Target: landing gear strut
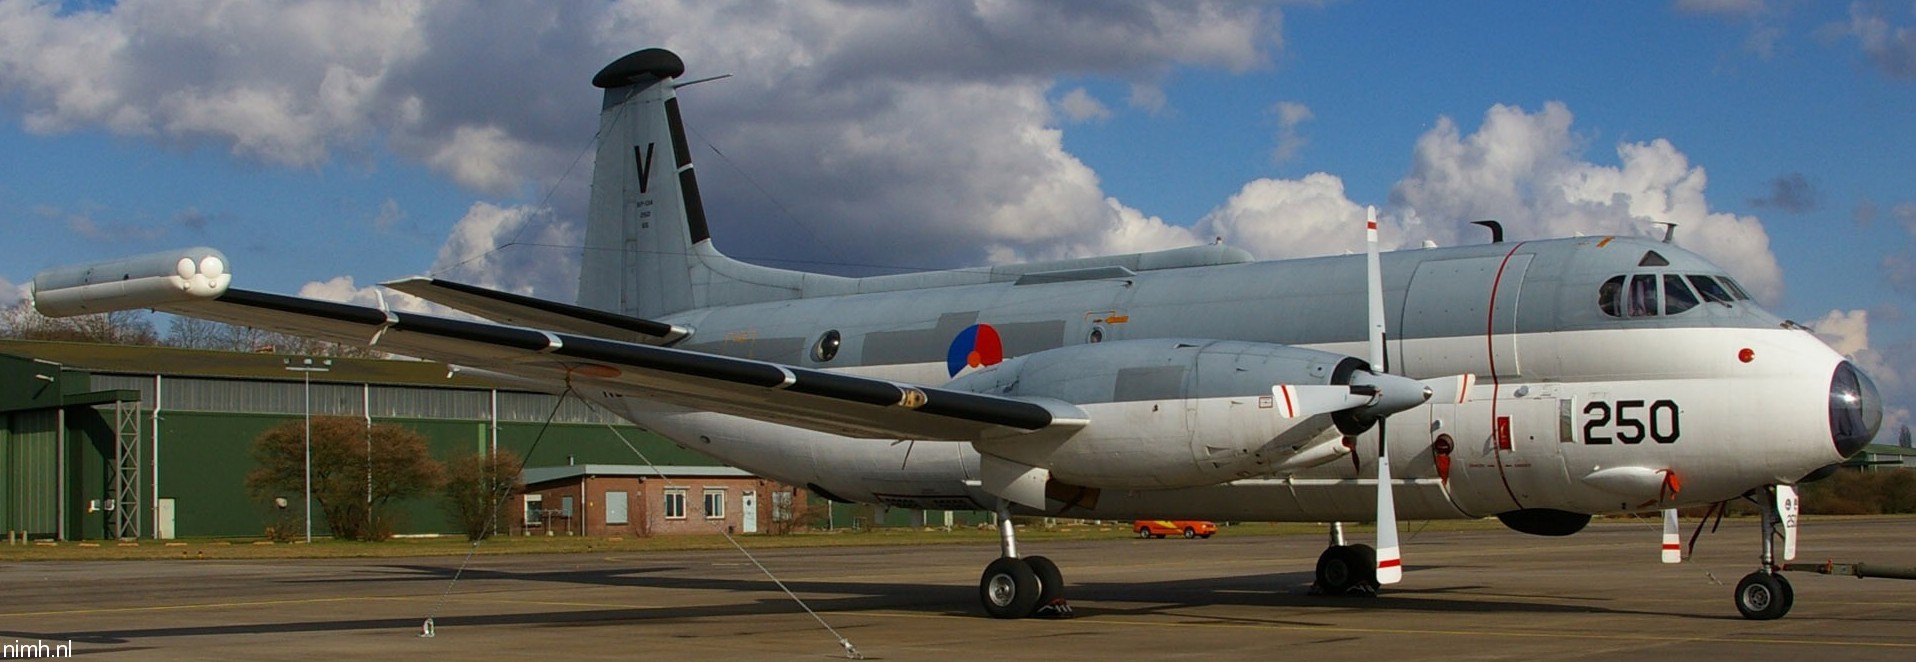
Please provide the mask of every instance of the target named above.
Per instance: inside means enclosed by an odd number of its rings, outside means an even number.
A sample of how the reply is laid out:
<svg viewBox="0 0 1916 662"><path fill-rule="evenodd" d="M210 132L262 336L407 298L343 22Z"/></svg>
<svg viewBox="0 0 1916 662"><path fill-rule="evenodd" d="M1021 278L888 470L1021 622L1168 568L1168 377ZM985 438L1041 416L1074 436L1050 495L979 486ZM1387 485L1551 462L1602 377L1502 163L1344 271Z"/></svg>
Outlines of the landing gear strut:
<svg viewBox="0 0 1916 662"><path fill-rule="evenodd" d="M1056 564L1043 556L1018 557L1016 548L1015 535L1008 502L1000 500L997 510L1001 544L1001 556L986 567L980 579L979 590L980 599L987 613L994 618L1007 619L1030 617L1065 618L1073 613L1063 597L1063 581L1061 572Z"/></svg>
<svg viewBox="0 0 1916 662"><path fill-rule="evenodd" d="M1313 595L1375 595L1380 586L1376 577L1376 550L1369 545L1359 544L1352 545L1345 542L1341 522L1332 522L1330 532L1330 545L1319 557L1315 570L1315 579L1311 589Z"/></svg>
<svg viewBox="0 0 1916 662"><path fill-rule="evenodd" d="M1760 561L1763 567L1741 579L1735 589L1734 602L1742 616L1751 620L1774 620L1786 615L1793 605L1794 595L1792 585L1780 574L1775 555L1775 539L1779 525L1794 526L1794 522L1783 522L1783 518L1796 518L1793 507L1786 509L1792 512L1779 512L1778 487L1770 486L1765 489L1767 498L1760 503L1762 540Z"/></svg>

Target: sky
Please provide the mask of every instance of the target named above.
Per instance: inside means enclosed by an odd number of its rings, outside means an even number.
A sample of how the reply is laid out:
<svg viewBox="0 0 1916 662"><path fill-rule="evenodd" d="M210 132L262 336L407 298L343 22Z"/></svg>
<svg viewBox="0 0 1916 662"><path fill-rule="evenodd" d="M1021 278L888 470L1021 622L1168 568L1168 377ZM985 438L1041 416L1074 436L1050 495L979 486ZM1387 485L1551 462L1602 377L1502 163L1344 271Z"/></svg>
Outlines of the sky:
<svg viewBox="0 0 1916 662"><path fill-rule="evenodd" d="M649 46L675 50L688 64L685 80L730 75L679 90L716 242L730 255L775 266L860 275L1167 248L1221 239L1272 260L1361 249L1352 227L1366 205L1379 206L1387 246L1484 241L1467 220L1499 218L1514 239L1590 234L1661 234L1654 222L1677 222L1677 242L1721 264L1775 312L1808 325L1867 369L1885 391L1896 426L1916 402L1916 0L1837 2L1734 0L1593 3L874 1L737 2L722 0L504 3L156 0L58 3L0 0L0 306L18 300L39 269L203 244L226 252L238 287L368 303L375 283L421 273L562 300L572 299L600 93L589 77L617 56Z"/></svg>

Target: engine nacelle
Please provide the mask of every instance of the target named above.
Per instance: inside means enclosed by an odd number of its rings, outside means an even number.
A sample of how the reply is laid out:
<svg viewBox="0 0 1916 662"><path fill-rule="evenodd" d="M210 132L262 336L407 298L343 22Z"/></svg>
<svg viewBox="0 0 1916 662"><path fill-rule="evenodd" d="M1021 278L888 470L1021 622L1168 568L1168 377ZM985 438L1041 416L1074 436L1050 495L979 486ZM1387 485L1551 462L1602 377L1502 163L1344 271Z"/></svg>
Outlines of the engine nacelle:
<svg viewBox="0 0 1916 662"><path fill-rule="evenodd" d="M1363 361L1344 355L1280 345L1232 341L1157 339L1076 345L1015 358L958 378L945 387L999 395L1054 398L1076 405L1087 413L1092 423L1061 443L1014 437L976 442L979 451L1050 471L1053 479L1087 487L1153 489L1198 486L1278 471L1286 461L1304 458L1319 464L1343 455L1330 416L1284 417L1275 385L1347 385L1353 374L1367 367ZM1327 439L1339 452L1320 452Z"/></svg>

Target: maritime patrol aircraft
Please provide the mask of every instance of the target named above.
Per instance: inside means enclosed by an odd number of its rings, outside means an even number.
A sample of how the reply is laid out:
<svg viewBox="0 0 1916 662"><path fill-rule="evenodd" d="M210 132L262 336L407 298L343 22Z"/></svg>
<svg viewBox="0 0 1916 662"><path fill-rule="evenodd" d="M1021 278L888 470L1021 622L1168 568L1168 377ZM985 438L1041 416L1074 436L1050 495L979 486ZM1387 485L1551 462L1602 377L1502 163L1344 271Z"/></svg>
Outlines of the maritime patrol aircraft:
<svg viewBox="0 0 1916 662"><path fill-rule="evenodd" d="M1316 589L1332 593L1372 590L1402 578L1395 521L1491 517L1525 534L1572 535L1597 514L1665 511L1667 558L1674 549L1674 509L1749 497L1763 511L1760 563L1733 594L1746 618L1780 618L1794 601L1777 563L1795 552L1796 486L1856 454L1879 430L1882 404L1869 377L1802 327L1760 308L1726 271L1668 241L1614 235L1377 252L1374 214L1367 254L1260 262L1227 245L860 279L774 269L726 258L713 243L676 94L686 67L675 53L648 48L610 62L591 81L605 92L577 302L568 304L422 277L387 285L491 321L485 323L232 288L228 257L203 247L40 273L34 279L34 305L49 317L146 308L430 358L595 402L690 449L833 500L927 509L983 509L997 512L1001 549L979 578L980 601L991 617L1022 618L1062 603L1064 574L1053 561L1019 553L1012 515L1379 523L1377 546L1347 543L1337 525L1315 569Z"/></svg>

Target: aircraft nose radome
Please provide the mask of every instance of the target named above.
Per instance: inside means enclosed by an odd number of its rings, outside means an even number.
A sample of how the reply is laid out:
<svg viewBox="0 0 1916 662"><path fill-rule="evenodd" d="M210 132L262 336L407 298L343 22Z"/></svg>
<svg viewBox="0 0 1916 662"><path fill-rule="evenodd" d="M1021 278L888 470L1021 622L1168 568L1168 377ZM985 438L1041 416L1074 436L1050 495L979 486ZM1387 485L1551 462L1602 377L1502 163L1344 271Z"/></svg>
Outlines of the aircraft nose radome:
<svg viewBox="0 0 1916 662"><path fill-rule="evenodd" d="M1833 374L1830 390L1829 409L1832 440L1839 455L1848 458L1858 453L1875 437L1882 423L1882 402L1876 387L1868 376L1847 360L1838 365Z"/></svg>

